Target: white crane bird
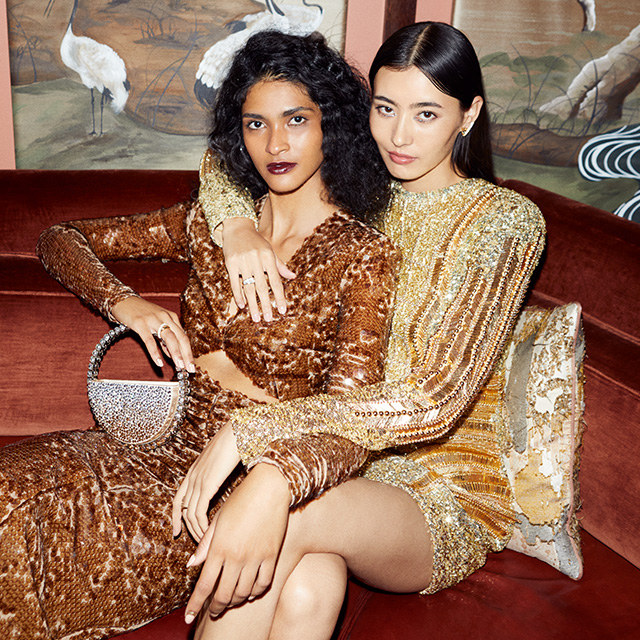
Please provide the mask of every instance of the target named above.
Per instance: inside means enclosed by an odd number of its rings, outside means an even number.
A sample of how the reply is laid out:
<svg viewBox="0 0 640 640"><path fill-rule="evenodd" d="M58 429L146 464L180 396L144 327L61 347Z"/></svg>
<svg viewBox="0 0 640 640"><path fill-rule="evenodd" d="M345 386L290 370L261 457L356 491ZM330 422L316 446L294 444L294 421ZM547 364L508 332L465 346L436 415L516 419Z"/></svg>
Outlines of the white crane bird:
<svg viewBox="0 0 640 640"><path fill-rule="evenodd" d="M103 132L103 114L105 102L109 102L113 111L116 115L123 110L129 95L130 84L127 79L125 63L122 59L111 47L87 37L77 36L73 32L72 28L78 5L78 0L74 0L73 9L69 20L67 29L60 47L60 52L63 63L69 68L79 74L81 81L91 92L91 103L93 128L91 134L96 136L94 88L101 93L100 107L100 136ZM56 0L49 0L44 13L49 14Z"/></svg>
<svg viewBox="0 0 640 640"><path fill-rule="evenodd" d="M317 29L323 18L323 8L317 4L311 4L303 0L304 7L286 4L279 6L272 0L265 0L267 11L247 15L240 20L230 23L233 32L225 38L217 42L206 51L199 65L194 86L194 92L199 102L206 108L212 108L216 93L229 69L234 55L246 42L250 36L259 31L273 29L294 35L308 35Z"/></svg>

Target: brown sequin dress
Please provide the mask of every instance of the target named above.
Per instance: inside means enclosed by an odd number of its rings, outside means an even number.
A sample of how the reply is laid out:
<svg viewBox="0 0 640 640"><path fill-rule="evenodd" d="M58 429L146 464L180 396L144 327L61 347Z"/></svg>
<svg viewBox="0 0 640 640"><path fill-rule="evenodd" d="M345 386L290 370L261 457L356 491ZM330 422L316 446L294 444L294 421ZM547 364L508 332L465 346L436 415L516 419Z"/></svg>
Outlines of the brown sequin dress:
<svg viewBox="0 0 640 640"><path fill-rule="evenodd" d="M200 369L191 379L193 392L185 422L172 439L154 450L134 450L119 444L100 430L58 432L26 440L0 449L0 637L4 639L99 639L139 626L185 603L198 572L185 567L196 546L185 532L174 541L170 528L171 502L178 485L202 448L236 409L255 405L241 393L224 390ZM116 279L102 264L103 260L141 258L189 262L191 271L181 301L182 321L196 356L221 349L255 384L283 401L314 393L336 393L382 379L398 255L388 239L339 211L319 225L289 262L298 277L285 285L292 312L269 323L253 323L245 310L229 318L226 308L232 296L220 249L213 244L199 205L182 204L148 214L64 223L42 234L37 250L48 270L61 282L107 316L115 303L136 293ZM307 436L299 441L325 461L340 455L338 468L320 466L306 476L315 495L354 473L367 455L362 447L331 435Z"/></svg>
<svg viewBox="0 0 640 640"><path fill-rule="evenodd" d="M379 226L403 252L384 382L360 388L337 397L315 396L270 406L258 406L233 412L232 423L243 462L248 466L267 459L281 468L298 500L304 500L310 490L305 470L314 464L314 457L298 451L298 440L311 434L333 434L363 446L372 453L360 473L365 477L397 486L409 492L423 510L432 537L434 557L433 579L424 593L431 593L458 582L484 564L488 552L503 550L511 535L514 517L511 489L506 474L502 449L504 426L501 418L503 379L492 370L517 317L529 280L543 250L545 231L544 219L536 206L521 195L479 179L466 179L455 185L432 192L410 193L395 183L392 201ZM211 228L228 216L253 216L244 196L234 187L212 157L205 157L202 162L200 199Z"/></svg>

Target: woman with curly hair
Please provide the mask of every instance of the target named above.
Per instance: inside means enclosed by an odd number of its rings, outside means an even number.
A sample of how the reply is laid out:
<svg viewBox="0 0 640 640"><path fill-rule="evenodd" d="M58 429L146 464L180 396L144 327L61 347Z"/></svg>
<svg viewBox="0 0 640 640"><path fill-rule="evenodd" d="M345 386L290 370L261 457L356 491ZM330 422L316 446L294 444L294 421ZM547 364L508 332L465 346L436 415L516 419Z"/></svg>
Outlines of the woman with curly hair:
<svg viewBox="0 0 640 640"><path fill-rule="evenodd" d="M378 225L403 251L384 381L335 396L322 395L235 411L191 468L174 501L174 528L183 521L202 540L191 564L205 563L187 610L188 623L200 612L197 640L248 638L330 639L344 596L348 572L378 589L429 594L455 584L483 565L489 552L503 549L511 536L515 518L511 493L500 445L506 440L500 405L503 382L500 372L491 373L514 323L544 242L544 221L538 209L523 196L495 185L481 69L472 45L460 31L446 24L428 22L407 26L391 36L378 51L369 74L373 95L369 121L379 154L393 178L391 200ZM215 175L205 182L199 197L222 241L238 305L248 305L259 316L258 296L264 312L270 315L269 284L279 307L296 309L289 292L301 274L281 285L277 271L287 275L273 251L241 216L254 217L238 195L221 211L214 196L222 184ZM243 483L209 524L204 506L237 463L249 469L268 463L278 471L260 482ZM342 437L340 449L328 460L311 438ZM359 478L336 473L341 468L360 466ZM254 281L248 289L240 283L249 276Z"/></svg>
<svg viewBox="0 0 640 640"><path fill-rule="evenodd" d="M141 625L186 603L199 571L186 565L197 547L188 533L173 538L170 524L173 495L194 461L235 409L322 393L335 394L381 380L398 256L389 240L361 220L386 205L389 185L379 165L362 166L376 149L365 122L370 102L364 81L318 36L303 38L273 32L255 35L237 55L218 98L210 144L254 202L258 231L299 273L289 294L297 309L257 326L248 312L234 304L221 249L213 243L201 206L194 201L147 214L61 223L43 232L37 251L50 274L111 320L127 325L141 338L154 362L163 364L158 342L179 368L191 372L192 395L184 422L171 437L151 449L126 447L98 428L43 435L1 449L0 460L0 637L25 639L104 638ZM139 296L106 269L103 260L150 259L189 263L190 270L179 316ZM261 482L279 471L269 464L258 464L248 474L238 467L211 503L211 513L244 482ZM313 436L313 450L330 461L342 447L340 436ZM346 464L335 470L330 465L322 472L331 477L352 473ZM367 184L366 194L355 197L349 188ZM203 161L203 176L212 159L207 153Z"/></svg>

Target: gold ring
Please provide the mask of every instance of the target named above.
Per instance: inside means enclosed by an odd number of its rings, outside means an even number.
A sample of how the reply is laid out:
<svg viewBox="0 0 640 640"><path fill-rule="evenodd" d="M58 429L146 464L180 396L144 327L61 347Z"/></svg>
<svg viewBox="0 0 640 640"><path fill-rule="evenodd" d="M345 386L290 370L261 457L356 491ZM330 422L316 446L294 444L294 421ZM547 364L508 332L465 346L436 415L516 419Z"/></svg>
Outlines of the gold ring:
<svg viewBox="0 0 640 640"><path fill-rule="evenodd" d="M158 328L156 332L157 337L161 339L161 333L166 329L170 329L170 326L165 322L163 322Z"/></svg>

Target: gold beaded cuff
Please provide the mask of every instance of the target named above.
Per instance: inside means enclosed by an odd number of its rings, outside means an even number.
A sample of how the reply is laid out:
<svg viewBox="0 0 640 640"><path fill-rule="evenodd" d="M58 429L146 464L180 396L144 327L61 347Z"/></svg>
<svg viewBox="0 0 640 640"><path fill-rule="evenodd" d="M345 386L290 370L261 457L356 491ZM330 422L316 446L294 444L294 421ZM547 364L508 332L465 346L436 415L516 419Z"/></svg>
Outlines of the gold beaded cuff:
<svg viewBox="0 0 640 640"><path fill-rule="evenodd" d="M224 169L222 163L208 148L203 155L200 166L200 184L198 200L202 207L209 229L212 240L220 247L220 242L215 240L214 231L221 223L230 218L244 217L254 220L257 227L257 220L254 202L248 189L239 184L231 179Z"/></svg>

